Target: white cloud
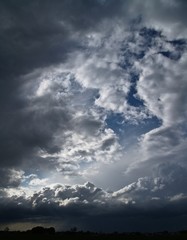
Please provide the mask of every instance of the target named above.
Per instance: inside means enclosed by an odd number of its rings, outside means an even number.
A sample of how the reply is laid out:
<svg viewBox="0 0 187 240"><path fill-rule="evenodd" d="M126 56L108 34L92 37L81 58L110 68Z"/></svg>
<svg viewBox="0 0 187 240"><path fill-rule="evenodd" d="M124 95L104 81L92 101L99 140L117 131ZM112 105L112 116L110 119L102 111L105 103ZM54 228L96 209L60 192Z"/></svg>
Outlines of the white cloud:
<svg viewBox="0 0 187 240"><path fill-rule="evenodd" d="M41 179L37 178L32 179L29 183L30 186L45 186L48 181L48 179L46 178Z"/></svg>
<svg viewBox="0 0 187 240"><path fill-rule="evenodd" d="M169 0L155 0L151 1L147 0L140 6L140 13L141 13L143 17L143 21L148 27L152 27L161 30L171 39L176 37L176 36L180 38L182 37L186 37L187 32L186 31L186 21L187 21L185 12L187 7L186 2L182 0L179 1L175 0L167 1ZM136 2L135 0L135 6L136 4L137 0Z"/></svg>
<svg viewBox="0 0 187 240"><path fill-rule="evenodd" d="M187 99L185 94L187 89L186 78L186 70L187 58L185 53L180 60L176 61L172 60L161 55L152 55L142 62L141 68L142 72L140 79L137 86L138 94L144 101L149 110L156 116L162 120L164 125L172 125L180 123L185 121L187 114Z"/></svg>
<svg viewBox="0 0 187 240"><path fill-rule="evenodd" d="M93 34L88 36L87 41L87 47L91 53L86 52L84 53L77 53L77 57L73 60L75 64L73 72L74 71L76 79L83 87L88 88L98 89L99 93L99 97L95 101L96 106L104 108L104 109L122 113L127 110L127 105L126 100L129 89L131 85L130 82L130 76L128 72L124 71L119 65L122 60L123 62L123 57L121 52L121 48L123 44L123 41L128 39L130 33L117 24L115 28L112 30L112 27L104 26L107 30L101 34ZM111 35L109 32L110 29L114 32Z"/></svg>
<svg viewBox="0 0 187 240"><path fill-rule="evenodd" d="M187 2L182 0L145 0L143 4L140 0L128 1L85 1L79 0L73 5L67 1L47 4L42 15L40 13L41 8L32 1L28 6L24 5L19 14L11 10L11 4L1 3L3 28L1 27L2 50L0 49L0 58L3 63L2 74L3 82L0 95L2 114L0 121L1 130L0 143L0 194L0 204L14 209L25 208L31 216L50 214L58 215L60 211L71 209L89 214L87 207L95 209L90 214L114 212L118 214L123 209L126 214L141 211L144 204L150 207L176 204L186 200L185 182L187 181L186 146L187 127L186 123L187 115L187 59L186 46ZM28 8L30 14L36 17L31 20L25 12ZM26 14L30 21L23 21ZM152 123L147 128L145 122ZM139 127L133 129L133 124ZM132 210L132 205L138 208ZM8 33L12 33L11 40ZM2 206L3 211L8 210ZM94 184L102 187L98 188ZM47 187L39 190L43 186Z"/></svg>

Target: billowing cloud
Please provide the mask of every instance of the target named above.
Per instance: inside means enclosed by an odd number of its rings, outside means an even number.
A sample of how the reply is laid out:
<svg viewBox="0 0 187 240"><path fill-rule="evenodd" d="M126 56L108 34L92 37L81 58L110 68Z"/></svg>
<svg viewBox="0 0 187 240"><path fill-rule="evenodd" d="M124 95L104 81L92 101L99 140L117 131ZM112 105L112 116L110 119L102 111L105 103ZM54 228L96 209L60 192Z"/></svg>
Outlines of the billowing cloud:
<svg viewBox="0 0 187 240"><path fill-rule="evenodd" d="M99 221L99 224L102 231L111 231L115 229L120 231L129 230L134 231L138 230L155 231L162 228L162 224L167 224L164 226L171 226L170 230L177 229L177 224L174 229L174 220L180 219L180 214L186 214L187 210L185 204L186 198L187 196L183 194L167 195L163 198L159 193L168 187L167 183L158 178L153 179L143 178L134 183L133 183L118 191L109 193L97 187L93 184L88 182L83 185L57 185L46 187L29 197L19 196L13 195L9 197L1 198L0 204L2 209L1 214L1 222L5 220L8 224L9 221L28 222L30 217L41 223L50 222L50 218L53 218L55 224L58 229L62 229L61 226L65 226L64 229L73 224L83 229L96 230L95 221ZM114 228L110 230L108 227L113 221L115 218ZM125 225L129 221L134 223L129 229L129 224ZM143 219L145 224L142 224L136 219ZM155 225L159 218L160 223ZM122 220L124 224L119 224ZM167 223L170 218L170 224ZM101 224L102 220L105 223ZM163 217L163 212L165 216Z"/></svg>
<svg viewBox="0 0 187 240"><path fill-rule="evenodd" d="M186 151L187 85L186 77L187 53L186 11L187 5L184 0L146 0L142 3L136 0L131 1L111 0L45 1L35 0L30 2L6 0L0 2L0 62L0 107L1 111L0 124L0 220L2 224L7 223L11 224L36 221L46 223L52 219L58 227L61 220L66 228L76 224L83 229L110 231L121 230L160 230L181 228L186 219L186 192L185 183L187 179Z"/></svg>

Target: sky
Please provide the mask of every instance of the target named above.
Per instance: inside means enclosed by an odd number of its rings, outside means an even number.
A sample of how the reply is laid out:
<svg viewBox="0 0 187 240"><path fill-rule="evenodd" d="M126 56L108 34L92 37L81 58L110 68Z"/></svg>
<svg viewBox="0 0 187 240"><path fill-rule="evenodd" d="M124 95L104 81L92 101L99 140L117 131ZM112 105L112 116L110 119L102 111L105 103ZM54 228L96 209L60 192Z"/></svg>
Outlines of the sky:
<svg viewBox="0 0 187 240"><path fill-rule="evenodd" d="M187 229L187 122L187 14L187 0L45 0L0 0L0 211L0 230L7 226L12 230L25 230L35 225L53 226L58 230L66 230L75 226L80 230L109 232L118 231L174 231Z"/></svg>

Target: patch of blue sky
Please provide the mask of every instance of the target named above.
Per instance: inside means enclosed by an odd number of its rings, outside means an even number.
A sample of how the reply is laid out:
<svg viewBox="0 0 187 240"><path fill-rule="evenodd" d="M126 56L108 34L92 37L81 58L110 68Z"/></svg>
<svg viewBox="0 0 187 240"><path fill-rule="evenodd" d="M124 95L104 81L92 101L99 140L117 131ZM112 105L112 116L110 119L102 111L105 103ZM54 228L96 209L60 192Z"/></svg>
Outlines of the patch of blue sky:
<svg viewBox="0 0 187 240"><path fill-rule="evenodd" d="M132 82L130 89L130 90L127 97L127 101L130 106L139 107L145 106L144 105L143 99L142 101L140 98L139 99L137 95L136 84L139 79L139 75L135 73L131 73L131 84Z"/></svg>
<svg viewBox="0 0 187 240"><path fill-rule="evenodd" d="M154 40L159 38L162 39L163 43L163 45L156 47L160 48L160 51L158 51L158 54L160 54L166 57L176 61L180 59L183 53L186 48L186 40L182 39L168 40L163 36L161 31L158 31L154 29L144 27L140 30L139 35L144 38L143 44L145 45L141 47L144 48L149 48L154 46L157 45L157 41ZM170 44L170 47L171 45L173 49L169 51L168 49L165 49L165 45L164 43Z"/></svg>
<svg viewBox="0 0 187 240"><path fill-rule="evenodd" d="M122 45L120 49L121 53L120 52L121 58L121 62L120 60L119 66L125 70L131 71L134 65L134 61L143 59L149 47L151 47L153 44L153 40L152 42L153 36L150 35L148 41L146 38L146 32L145 34L144 32L145 36L143 34L141 30L140 31L140 35L143 39L143 42L142 40L138 42L137 43L137 38L135 38L132 34L132 36L122 43ZM139 48L138 48L133 49L131 45L132 43L139 46Z"/></svg>
<svg viewBox="0 0 187 240"><path fill-rule="evenodd" d="M111 129L118 135L120 135L124 125L124 116L122 114L118 113L112 113L108 115L105 121L107 125L107 127Z"/></svg>
<svg viewBox="0 0 187 240"><path fill-rule="evenodd" d="M176 40L172 40L166 41L175 47L176 49L177 50L184 51L187 45L187 41L184 39L174 39Z"/></svg>
<svg viewBox="0 0 187 240"><path fill-rule="evenodd" d="M131 84L130 90L127 97L127 101L130 106L139 107L144 106L144 104L143 100L139 99L136 95L137 93L134 83L132 86Z"/></svg>
<svg viewBox="0 0 187 240"><path fill-rule="evenodd" d="M158 54L162 54L164 56L173 60L179 60L187 46L186 41L187 40L181 39L169 40L164 36L163 36L162 32L151 28L148 28L144 27L139 30L139 36L142 38L138 40L137 37L132 36L127 39L123 42L120 50L121 52L121 60L119 64L119 66L125 70L130 70L133 66L134 60L139 60L143 59L146 54L146 53L150 48L155 47L158 49ZM140 47L135 49L134 49L129 46L133 43ZM172 46L173 50L169 50L165 47L168 43Z"/></svg>
<svg viewBox="0 0 187 240"><path fill-rule="evenodd" d="M127 146L132 143L137 141L140 136L152 130L161 126L161 122L157 117L153 116L153 117L142 120L139 124L134 124L133 122L127 121L124 120L124 116L122 114L116 113L118 114L112 113L109 115L108 115L105 121L107 125L107 127L113 130L119 138L120 143L125 146Z"/></svg>
<svg viewBox="0 0 187 240"><path fill-rule="evenodd" d="M169 59L177 61L178 60L181 58L181 53L179 52L163 51L161 51L157 53L160 54L164 56L165 57L169 58Z"/></svg>
<svg viewBox="0 0 187 240"><path fill-rule="evenodd" d="M165 41L168 43L172 46L173 50L172 51L164 50L158 52L158 54L162 54L163 56L176 61L180 59L182 55L185 50L187 45L186 46L186 41L182 39L178 39L178 40L169 41Z"/></svg>
<svg viewBox="0 0 187 240"><path fill-rule="evenodd" d="M155 44L154 43L155 38L161 38L162 36L162 35L161 31L158 31L154 29L150 28L147 28L145 27L141 29L139 33L140 36L144 38L144 46L149 47L150 47Z"/></svg>

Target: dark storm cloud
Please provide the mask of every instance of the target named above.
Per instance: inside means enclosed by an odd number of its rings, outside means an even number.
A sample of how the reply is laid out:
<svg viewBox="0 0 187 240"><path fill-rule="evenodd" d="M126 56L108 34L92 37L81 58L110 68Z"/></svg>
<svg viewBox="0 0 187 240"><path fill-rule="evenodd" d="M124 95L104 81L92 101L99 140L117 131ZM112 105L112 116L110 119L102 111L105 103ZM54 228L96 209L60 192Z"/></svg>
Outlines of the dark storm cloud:
<svg viewBox="0 0 187 240"><path fill-rule="evenodd" d="M0 32L0 109L1 113L0 122L0 129L1 133L0 140L0 166L12 167L19 166L23 160L32 159L36 157L37 151L41 149L49 153L59 152L60 144L55 139L57 132L68 128L70 117L64 101L60 106L59 103L47 95L31 100L28 97L33 87L36 83L37 74L25 77L27 73L33 73L35 69L39 69L64 62L68 54L73 50L81 47L81 32L86 32L94 29L101 20L111 16L117 12L120 8L120 4L116 4L114 0L109 3L104 4L99 1L57 1L46 1L44 5L42 1L21 1L9 0L0 2L0 13L1 17ZM30 89L25 91L24 86L30 82ZM95 132L94 125L89 119L85 125L92 125Z"/></svg>
<svg viewBox="0 0 187 240"><path fill-rule="evenodd" d="M36 109L23 109L6 113L5 112L1 118L1 127L0 146L1 144L0 153L1 159L0 166L17 166L26 157L30 157L35 155L37 151L41 149L50 153L54 152L59 151L59 146L57 141L56 144L54 138L58 130L62 131L65 125L66 129L68 126L68 112L64 109L59 107L54 104L48 99L44 98L39 100L40 102L36 103L37 107ZM49 101L51 106L46 105ZM42 106L39 105L42 104Z"/></svg>
<svg viewBox="0 0 187 240"><path fill-rule="evenodd" d="M108 193L90 183L82 185L67 186L57 185L53 187L47 187L26 199L20 196L5 197L0 199L1 216L0 221L9 224L13 223L14 221L21 222L33 221L50 222L51 217L59 230L62 226L69 228L74 224L80 229L86 230L105 231L153 231L169 229L170 230L177 230L181 228L181 223L177 225L177 221L182 219L186 221L187 215L186 200L186 196L181 194L177 195L172 198L164 198L160 199L156 197L148 200L145 197L143 192L146 191L144 180L136 186L140 189L139 193L139 199L144 198L144 203L125 198L125 196L120 195L119 192ZM147 195L151 194L151 190ZM138 191L134 189L133 191Z"/></svg>
<svg viewBox="0 0 187 240"><path fill-rule="evenodd" d="M3 168L1 168L0 171L0 177L1 175L0 182L0 188L13 187L18 187L20 184L22 179L23 173L24 172L21 172L14 170ZM1 196L3 195L1 194L0 194Z"/></svg>
<svg viewBox="0 0 187 240"><path fill-rule="evenodd" d="M21 1L10 0L6 1L1 1L1 18L0 49L1 73L1 77L6 78L7 75L13 77L28 72L37 67L43 67L51 64L58 63L64 60L66 56L73 48L77 47L81 44L75 41L75 35L96 27L97 23L106 17L110 17L120 9L119 1L117 5L114 0L107 4L102 4L98 1L68 1L66 0L62 1L56 0L55 2L47 1L43 5L43 1L38 0L30 2L31 1Z"/></svg>
<svg viewBox="0 0 187 240"><path fill-rule="evenodd" d="M23 1L0 1L2 15L0 45L0 59L1 63L0 78L0 103L1 111L0 126L1 130L0 145L0 149L1 166L18 166L23 159L33 155L38 149L36 148L47 149L51 152L58 150L58 146L52 144L54 132L61 127L63 120L68 118L68 113L63 109L58 109L55 102L50 102L49 98L41 98L37 100L39 102L30 102L21 96L21 89L24 83L20 76L36 68L40 68L64 60L66 49L70 49L73 45L70 40L67 43L68 34L55 17L54 9L50 11L48 4L42 8L41 3L37 1L33 2ZM37 109L31 107L37 105ZM49 17L52 13L53 17ZM68 48L67 45L72 46Z"/></svg>
<svg viewBox="0 0 187 240"><path fill-rule="evenodd" d="M52 65L59 64L66 61L67 55L74 50L82 46L82 36L86 33L97 30L102 32L102 29L97 28L103 20L108 19L115 18L126 12L130 6L128 0L124 5L123 1L117 1L111 0L106 2L98 1L66 1L68 0L60 1L56 0L55 2L47 1L43 5L43 1L21 1L9 0L0 2L1 15L0 48L0 62L2 63L0 67L0 106L1 110L0 127L1 132L0 141L0 166L15 167L19 166L24 160L36 158L37 152L41 149L49 153L59 152L61 143L56 138L59 132L69 128L71 116L65 99L61 104L48 95L38 97L34 100L28 98L33 86L38 84L36 80L37 75L31 74L30 79L25 74L33 73L37 69L46 68ZM96 133L101 123L89 119L80 122L80 128L92 134ZM31 89L25 91L24 86L30 82ZM105 145L110 144L110 142L106 142Z"/></svg>
<svg viewBox="0 0 187 240"><path fill-rule="evenodd" d="M187 220L187 193L185 185L187 181L186 148L186 42L184 38L186 29L186 2L161 0L145 0L143 4L138 1L106 0L57 0L53 1L1 0L0 5L0 169L0 223L6 223L34 221L40 219L47 222L56 221L59 227L61 221L68 227L75 225L86 230L120 231L159 230L171 230L182 228ZM146 133L140 138L140 151L131 155L139 161L129 170L124 184L130 184L117 191L109 193L89 182L83 185L52 185L38 191L38 186L44 186L48 179L53 179L47 183L62 181L83 175L81 180L90 178L117 182L119 177L113 170L113 160L122 177L125 168L133 159L124 152L118 140L120 123L112 128L105 125L106 114L117 112L127 114L130 110L129 121L135 118L146 118L148 112L161 121L162 126ZM133 96L139 98L146 112L139 105L135 106L125 102L131 87L131 82L135 81ZM111 163L111 170L107 172L108 163ZM124 141L129 141L124 133ZM133 79L136 73L137 79ZM30 192L34 189L35 193Z"/></svg>

